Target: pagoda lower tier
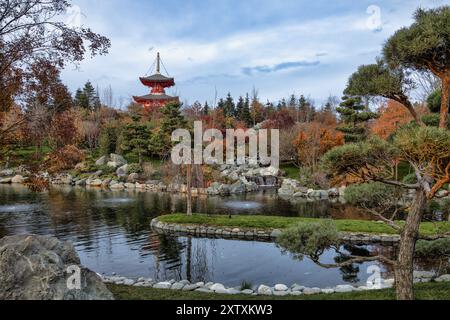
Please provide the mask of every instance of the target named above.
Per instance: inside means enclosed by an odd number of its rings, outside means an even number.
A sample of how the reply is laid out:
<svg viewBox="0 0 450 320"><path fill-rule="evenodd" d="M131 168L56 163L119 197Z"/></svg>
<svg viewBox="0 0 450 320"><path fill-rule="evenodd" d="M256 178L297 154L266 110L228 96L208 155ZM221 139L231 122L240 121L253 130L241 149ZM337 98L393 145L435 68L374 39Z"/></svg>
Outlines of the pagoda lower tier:
<svg viewBox="0 0 450 320"><path fill-rule="evenodd" d="M152 109L156 107L163 107L166 105L170 103L179 103L179 99L178 97L174 97L164 94L148 94L150 95L140 96L134 96L133 98L136 103L141 104L144 108L148 110Z"/></svg>

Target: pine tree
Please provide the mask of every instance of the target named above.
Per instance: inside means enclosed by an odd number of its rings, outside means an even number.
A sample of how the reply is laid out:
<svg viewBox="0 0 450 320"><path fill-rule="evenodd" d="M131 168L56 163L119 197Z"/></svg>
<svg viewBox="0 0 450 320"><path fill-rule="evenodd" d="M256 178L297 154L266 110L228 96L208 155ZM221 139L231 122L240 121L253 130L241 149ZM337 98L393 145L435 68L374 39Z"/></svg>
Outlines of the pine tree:
<svg viewBox="0 0 450 320"><path fill-rule="evenodd" d="M220 98L217 105L217 109L220 109L224 111L225 113L225 100L224 102L223 98Z"/></svg>
<svg viewBox="0 0 450 320"><path fill-rule="evenodd" d="M367 106L362 103L361 97L355 96L351 97L349 96L345 96L341 99L344 100L336 110L341 116L342 124L336 129L342 132L345 136L346 143L355 142L365 140L368 134L367 122L372 119L378 118L378 114L370 111Z"/></svg>
<svg viewBox="0 0 450 320"><path fill-rule="evenodd" d="M231 95L231 93L228 93L227 97L224 103L224 113L226 117L235 117L236 115L236 109L234 101Z"/></svg>
<svg viewBox="0 0 450 320"><path fill-rule="evenodd" d="M76 91L75 98L75 105L83 109L90 110L88 111L93 111L98 110L101 106L100 99L98 93L95 89L90 81L89 81L84 85L83 89L79 89Z"/></svg>
<svg viewBox="0 0 450 320"><path fill-rule="evenodd" d="M241 121L243 121L243 116L244 104L245 104L244 100L242 96L240 96L236 105L236 118Z"/></svg>
<svg viewBox="0 0 450 320"><path fill-rule="evenodd" d="M298 120L300 122L306 122L308 111L308 103L304 95L301 95L299 99L298 115L299 113Z"/></svg>
<svg viewBox="0 0 450 320"><path fill-rule="evenodd" d="M250 99L248 94L247 93L244 103L244 105L242 113L242 121L244 121L248 127L252 125L252 119L250 111Z"/></svg>
<svg viewBox="0 0 450 320"><path fill-rule="evenodd" d="M155 135L151 137L150 151L154 154L156 154L164 158L168 156L173 145L171 139L173 131L184 128L186 127L187 123L181 112L181 105L177 103L170 103L163 107L160 111L162 115L161 120L161 125L159 129Z"/></svg>
<svg viewBox="0 0 450 320"><path fill-rule="evenodd" d="M210 109L210 108L207 101L205 103L202 111L203 115L209 115Z"/></svg>
<svg viewBox="0 0 450 320"><path fill-rule="evenodd" d="M126 153L137 159L139 164L142 165L143 161L143 154L147 153L150 136L150 131L147 125L140 123L140 116L133 116L133 122L125 127L122 132L121 143L120 148Z"/></svg>
<svg viewBox="0 0 450 320"><path fill-rule="evenodd" d="M83 91L82 89L77 89L75 96L75 101L74 99L75 106L85 109L88 109L89 103L87 97Z"/></svg>

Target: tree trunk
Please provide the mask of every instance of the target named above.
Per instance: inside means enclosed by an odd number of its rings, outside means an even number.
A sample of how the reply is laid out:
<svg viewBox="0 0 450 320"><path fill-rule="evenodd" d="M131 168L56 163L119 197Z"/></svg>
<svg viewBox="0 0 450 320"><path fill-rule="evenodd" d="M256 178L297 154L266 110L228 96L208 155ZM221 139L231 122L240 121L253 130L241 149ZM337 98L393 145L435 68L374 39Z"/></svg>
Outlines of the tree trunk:
<svg viewBox="0 0 450 320"><path fill-rule="evenodd" d="M397 298L399 300L414 300L413 285L413 262L415 247L419 234L419 229L422 218L423 211L427 201L426 193L422 188L417 191L410 211L407 216L406 223L401 235L398 257L395 267L395 274Z"/></svg>
<svg viewBox="0 0 450 320"><path fill-rule="evenodd" d="M440 123L439 127L445 129L447 128L448 121L449 105L449 101L450 81L450 74L449 76L445 76L442 80L442 100L440 116Z"/></svg>
<svg viewBox="0 0 450 320"><path fill-rule="evenodd" d="M188 163L190 164L187 164L187 215L190 216L192 215L192 164Z"/></svg>

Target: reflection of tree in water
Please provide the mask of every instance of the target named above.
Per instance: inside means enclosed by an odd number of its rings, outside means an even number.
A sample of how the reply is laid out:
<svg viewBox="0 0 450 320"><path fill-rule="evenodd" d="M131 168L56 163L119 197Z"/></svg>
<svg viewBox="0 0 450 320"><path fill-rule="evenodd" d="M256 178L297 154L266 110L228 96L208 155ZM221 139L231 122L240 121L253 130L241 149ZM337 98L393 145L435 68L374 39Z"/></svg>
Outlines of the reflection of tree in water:
<svg viewBox="0 0 450 320"><path fill-rule="evenodd" d="M185 245L177 237L161 234L152 233L150 237L151 242L150 244L151 250L155 257L155 264L154 279L161 279L165 280L174 278L179 281L182 277L182 254L185 249Z"/></svg>
<svg viewBox="0 0 450 320"><path fill-rule="evenodd" d="M345 253L340 253L333 259L337 263L341 263L349 260L350 258L346 255L355 256L362 256L367 257L371 255L370 251L363 247L352 245L344 245L343 248L345 251ZM346 282L357 283L361 280L357 277L360 271L360 267L359 266L363 263L353 263L355 264L342 266L339 269L342 275L342 279Z"/></svg>
<svg viewBox="0 0 450 320"><path fill-rule="evenodd" d="M334 259L335 263L342 263L349 260L351 256L367 257L371 257L379 255L383 255L387 257L394 257L395 255L396 248L392 246L382 246L378 245L374 246L369 246L365 245L363 246L348 244L346 244L341 247L346 251L341 250ZM358 263L354 263L350 265L341 266L339 269L342 275L342 279L347 282L353 283L357 283L361 280L357 277L360 271L360 266L365 262L360 262ZM386 264L382 264L384 276L386 277L393 274L393 266Z"/></svg>
<svg viewBox="0 0 450 320"><path fill-rule="evenodd" d="M212 278L210 272L208 260L208 239L195 239L195 244L192 248L192 239L190 236L187 241L188 246L188 250L186 250L186 270L187 280L193 282L197 282L201 281L206 282Z"/></svg>

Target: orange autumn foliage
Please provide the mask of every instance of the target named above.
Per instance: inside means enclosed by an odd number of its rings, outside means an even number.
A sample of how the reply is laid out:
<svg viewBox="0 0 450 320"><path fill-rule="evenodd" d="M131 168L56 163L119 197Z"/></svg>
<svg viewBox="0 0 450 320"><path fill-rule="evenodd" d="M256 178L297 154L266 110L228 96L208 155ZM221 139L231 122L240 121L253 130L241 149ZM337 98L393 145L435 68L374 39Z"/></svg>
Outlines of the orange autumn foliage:
<svg viewBox="0 0 450 320"><path fill-rule="evenodd" d="M313 122L302 125L302 126L297 137L294 141L294 145L297 149L299 160L305 165L315 169L321 156L333 148L344 144L344 135L333 128L324 126L323 124L317 122Z"/></svg>
<svg viewBox="0 0 450 320"><path fill-rule="evenodd" d="M414 120L409 111L401 104L393 100L389 100L386 106L382 106L380 109L380 116L374 123L372 127L372 132L377 135L383 139L388 139L396 130L402 126L407 124ZM424 114L427 112L424 110L417 110L419 115L419 116Z"/></svg>

